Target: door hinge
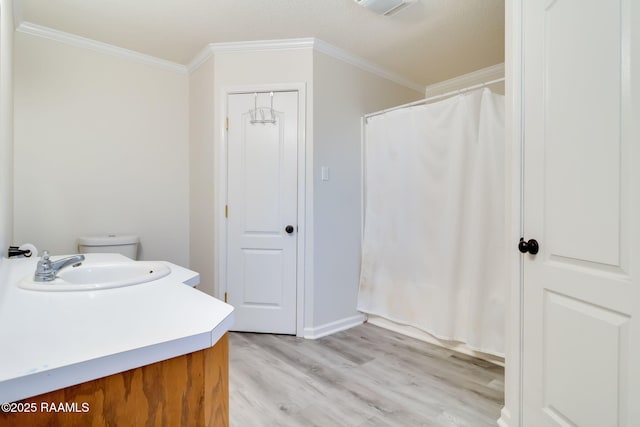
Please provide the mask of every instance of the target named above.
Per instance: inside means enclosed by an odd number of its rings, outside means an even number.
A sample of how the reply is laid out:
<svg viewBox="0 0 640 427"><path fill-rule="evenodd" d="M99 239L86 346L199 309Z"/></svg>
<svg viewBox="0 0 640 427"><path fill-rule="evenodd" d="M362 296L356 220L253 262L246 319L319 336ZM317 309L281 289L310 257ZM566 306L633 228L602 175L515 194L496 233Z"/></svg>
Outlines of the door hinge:
<svg viewBox="0 0 640 427"><path fill-rule="evenodd" d="M225 205L225 218L228 218L228 205Z"/></svg>
<svg viewBox="0 0 640 427"><path fill-rule="evenodd" d="M229 119L227 116L226 120L226 124L225 127L226 125L226 130L230 129L229 128Z"/></svg>
<svg viewBox="0 0 640 427"><path fill-rule="evenodd" d="M227 292L225 292L224 295L224 302L227 303L228 295L227 297Z"/></svg>

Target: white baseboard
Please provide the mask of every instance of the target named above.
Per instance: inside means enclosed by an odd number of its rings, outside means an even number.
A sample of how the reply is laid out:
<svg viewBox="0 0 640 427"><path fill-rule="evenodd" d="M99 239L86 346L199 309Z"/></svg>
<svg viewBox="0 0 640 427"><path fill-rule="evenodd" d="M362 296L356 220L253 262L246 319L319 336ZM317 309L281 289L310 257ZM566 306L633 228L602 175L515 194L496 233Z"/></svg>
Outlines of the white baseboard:
<svg viewBox="0 0 640 427"><path fill-rule="evenodd" d="M479 352L469 348L463 343L455 341L441 340L428 333L413 327L397 323L379 316L368 314L368 323L423 341L477 358L482 359L500 366L504 366L504 358L490 354Z"/></svg>
<svg viewBox="0 0 640 427"><path fill-rule="evenodd" d="M499 419L497 421L498 426L501 427L514 427L513 423L512 425L512 420L510 412L506 407L503 407L501 411L501 415Z"/></svg>
<svg viewBox="0 0 640 427"><path fill-rule="evenodd" d="M331 334L357 326L361 324L366 320L366 316L363 314L359 314L354 316L342 319L312 328L304 328L304 338L309 339L317 339Z"/></svg>

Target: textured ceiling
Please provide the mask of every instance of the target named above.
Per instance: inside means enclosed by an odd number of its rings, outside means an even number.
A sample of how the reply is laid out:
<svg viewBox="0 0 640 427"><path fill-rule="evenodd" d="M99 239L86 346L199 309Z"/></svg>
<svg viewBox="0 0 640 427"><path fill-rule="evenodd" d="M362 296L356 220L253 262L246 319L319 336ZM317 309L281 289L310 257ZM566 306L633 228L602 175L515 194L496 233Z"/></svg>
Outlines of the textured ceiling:
<svg viewBox="0 0 640 427"><path fill-rule="evenodd" d="M428 85L504 61L504 0L422 0L392 16L381 16L361 7L351 0L53 0L16 0L21 2L23 20L186 65L208 43L316 37L353 53L419 84Z"/></svg>

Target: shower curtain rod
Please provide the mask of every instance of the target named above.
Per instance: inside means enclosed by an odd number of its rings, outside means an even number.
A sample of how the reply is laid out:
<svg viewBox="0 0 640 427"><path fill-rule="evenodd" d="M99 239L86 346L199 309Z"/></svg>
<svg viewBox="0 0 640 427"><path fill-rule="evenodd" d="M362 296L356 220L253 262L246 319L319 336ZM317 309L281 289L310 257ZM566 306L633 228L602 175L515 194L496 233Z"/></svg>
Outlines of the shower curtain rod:
<svg viewBox="0 0 640 427"><path fill-rule="evenodd" d="M423 104L443 98L467 92L472 90L477 89L505 81L504 77L470 86L462 89L455 90L442 94L405 104L383 110L376 112L365 114L364 117L365 121L372 117L383 114L400 109Z"/></svg>

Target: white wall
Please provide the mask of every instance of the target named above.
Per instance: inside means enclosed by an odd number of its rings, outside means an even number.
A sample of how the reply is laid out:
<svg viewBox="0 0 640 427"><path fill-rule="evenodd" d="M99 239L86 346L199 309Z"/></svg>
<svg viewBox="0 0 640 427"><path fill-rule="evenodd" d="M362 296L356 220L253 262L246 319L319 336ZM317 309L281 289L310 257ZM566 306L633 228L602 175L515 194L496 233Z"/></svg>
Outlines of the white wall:
<svg viewBox="0 0 640 427"><path fill-rule="evenodd" d="M215 92L215 107L217 112L214 116L214 126L216 130L214 138L216 165L219 171L223 171L225 167L223 120L224 120L226 90L233 87L246 87L260 85L271 85L297 83L306 84L306 139L305 143L308 151L314 145L311 133L312 125L312 118L311 100L313 96L311 89L312 73L312 49L289 49L287 50L223 52L215 54L214 88ZM216 230L219 234L223 225L222 221L223 204L219 204L214 212L216 224ZM215 195L223 196L226 192L223 181L216 181ZM216 256L216 263L214 267L217 274L223 272ZM203 195L192 195L192 197L214 197L210 191ZM307 211L310 212L311 201L307 205ZM218 243L222 244L223 240L218 238ZM308 245L312 240L307 240ZM222 282L217 286L223 286Z"/></svg>
<svg viewBox="0 0 640 427"><path fill-rule="evenodd" d="M404 87L347 63L320 52L314 52L313 65L314 82L313 165L314 271L313 302L313 324L316 329L330 328L357 316L356 306L360 267L361 233L361 117L365 114L423 98L423 93ZM329 181L321 181L321 166L329 167Z"/></svg>
<svg viewBox="0 0 640 427"><path fill-rule="evenodd" d="M190 251L190 268L200 273L200 283L198 288L215 296L215 275L214 262L216 255L214 244L215 230L214 214L215 210L215 185L214 124L215 111L214 106L214 58L210 58L190 75L189 86L189 107L190 119L189 123L190 155L189 175L190 179L190 231L189 235Z"/></svg>
<svg viewBox="0 0 640 427"><path fill-rule="evenodd" d="M226 191L218 175L224 168L223 114L226 89L258 85L301 84L306 88L305 176L307 180L306 229L305 313L304 324L310 331L354 315L359 271L360 237L360 118L365 113L419 98L423 95L310 48L262 51L219 52L199 66L190 76L18 32L16 38L16 125L14 233L17 242L31 242L54 253L74 253L76 237L89 234L134 233L142 237L142 259L163 259L186 265L201 273L201 290L220 296L216 236L220 233L222 208L217 197ZM331 182L319 182L320 165L331 167ZM314 149L314 138L322 143ZM314 91L321 92L314 101Z"/></svg>
<svg viewBox="0 0 640 427"><path fill-rule="evenodd" d="M361 228L360 195L361 178L360 163L361 117L366 113L422 98L424 92L412 90L325 54L315 51L311 47L296 49L233 51L214 52L211 58L192 73L190 82L191 212L191 267L201 272L201 289L218 296L222 296L224 272L216 255L224 243L223 201L226 191L224 184L225 157L223 124L226 90L264 85L301 84L306 85L306 155L304 172L307 192L305 242L304 335L312 337L328 333L333 325L343 325L351 319L361 318L356 309L357 290L359 277ZM320 180L320 166L330 167L331 179L327 182ZM221 246L212 247L215 241Z"/></svg>
<svg viewBox="0 0 640 427"><path fill-rule="evenodd" d="M0 252L0 259L5 256L8 247L12 242L13 186L13 51L13 36L14 32L12 4L12 0L0 0Z"/></svg>
<svg viewBox="0 0 640 427"><path fill-rule="evenodd" d="M14 242L33 242L40 249L47 249L55 254L76 252L76 238L85 235L116 233L138 234L141 240L140 258L166 260L186 266L189 260L188 231L189 200L188 165L188 79L186 74L169 71L121 58L17 32L15 39L15 85Z"/></svg>

